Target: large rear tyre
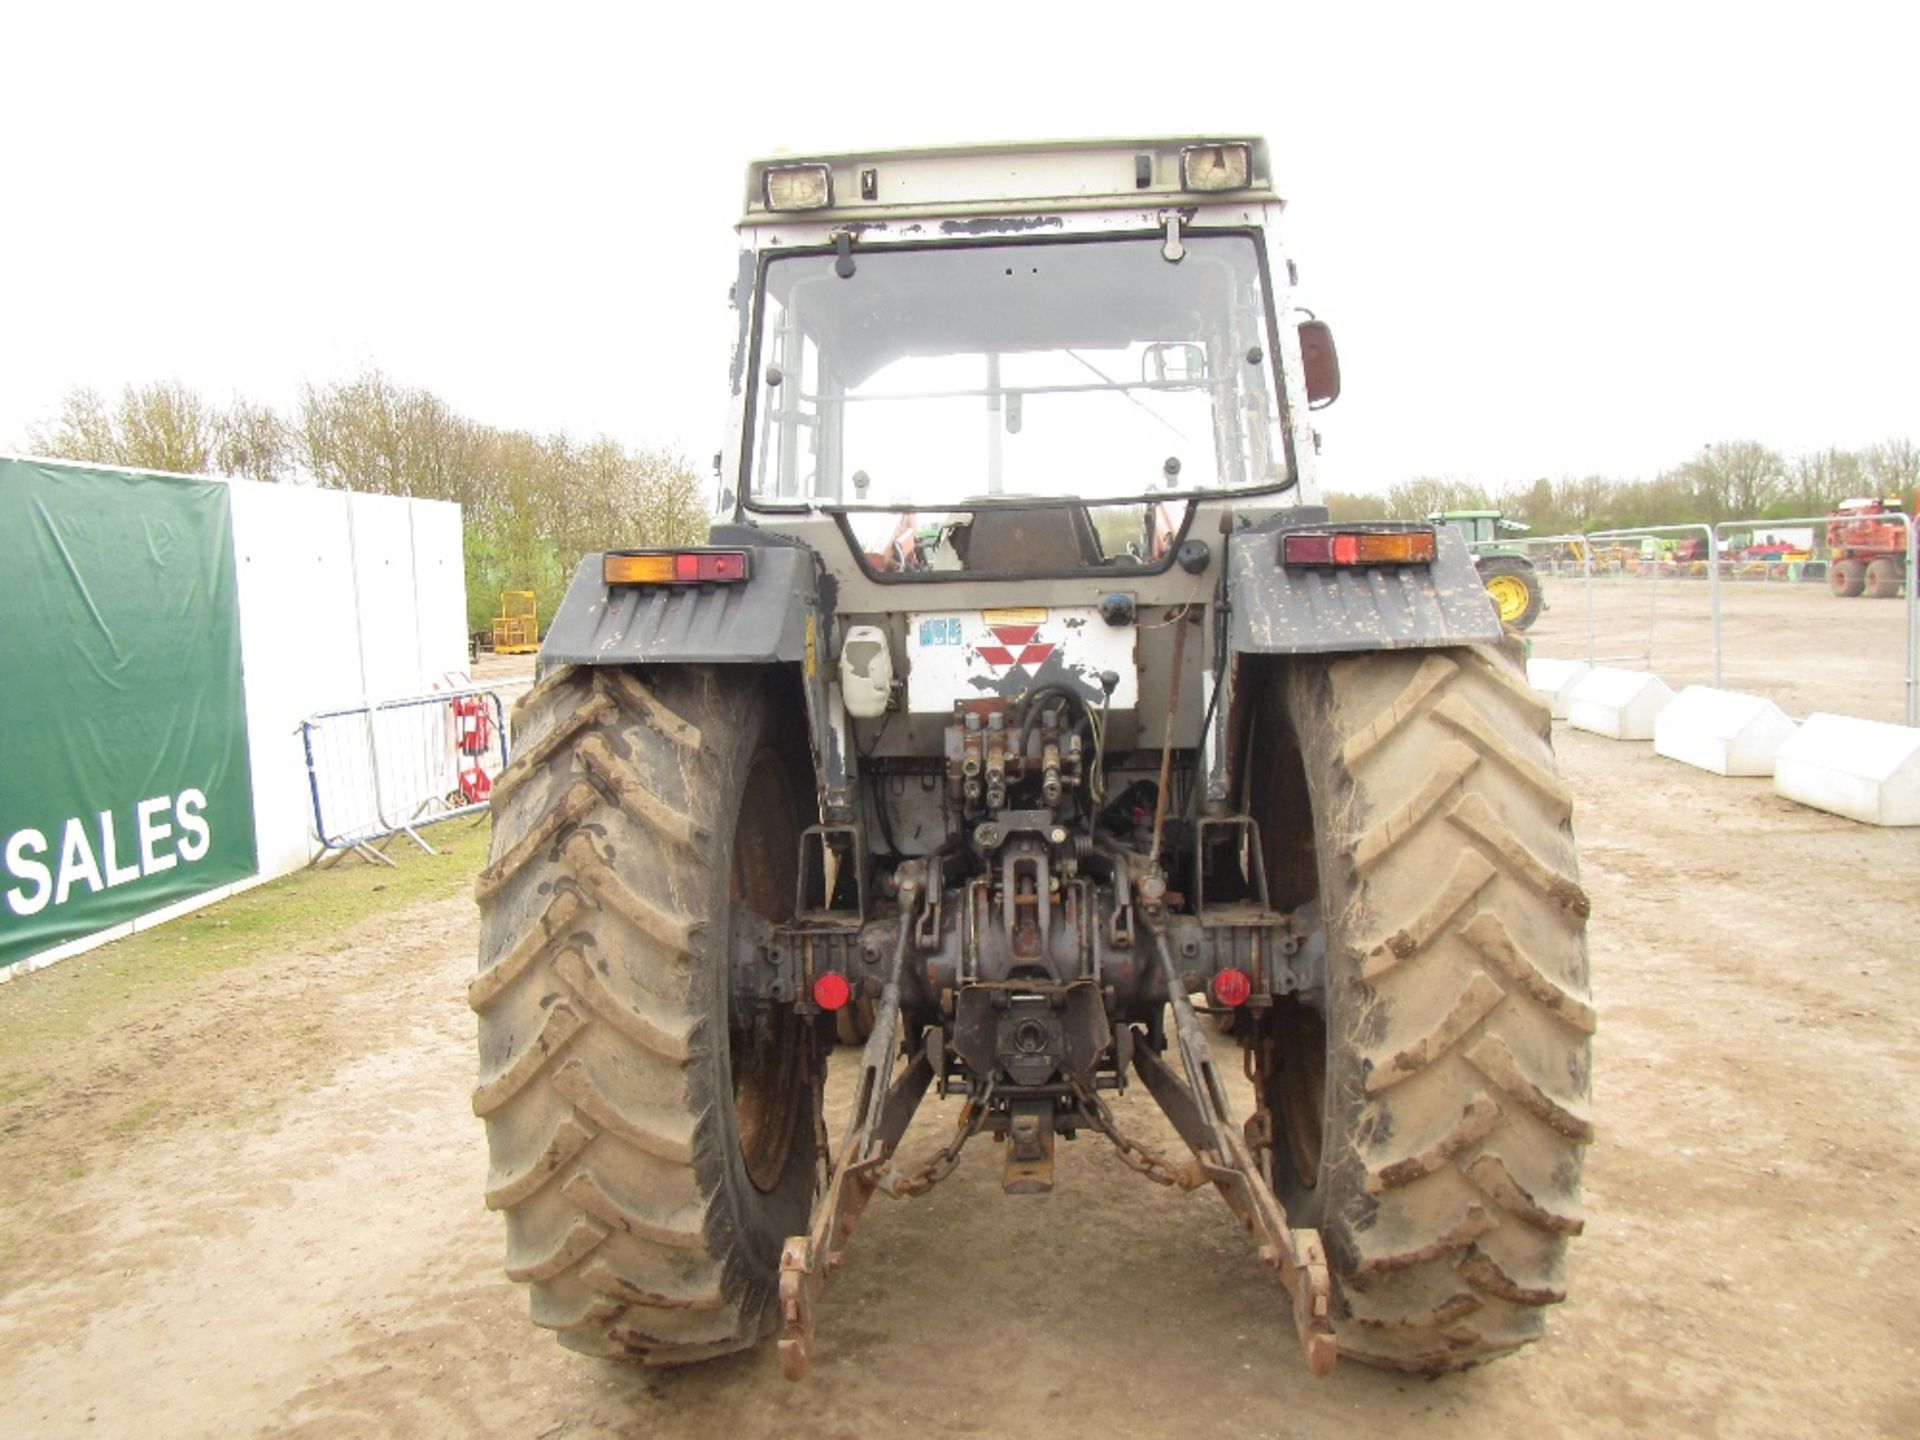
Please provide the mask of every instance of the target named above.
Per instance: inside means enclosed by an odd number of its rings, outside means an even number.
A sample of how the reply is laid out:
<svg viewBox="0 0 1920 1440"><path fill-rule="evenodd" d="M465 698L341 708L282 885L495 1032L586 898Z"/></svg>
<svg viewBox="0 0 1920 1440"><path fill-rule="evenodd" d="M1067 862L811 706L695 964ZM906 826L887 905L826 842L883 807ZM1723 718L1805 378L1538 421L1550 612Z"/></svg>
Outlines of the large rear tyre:
<svg viewBox="0 0 1920 1440"><path fill-rule="evenodd" d="M1343 1355L1394 1369L1429 1373L1469 1367L1540 1337L1545 1307L1564 1298L1565 1244L1582 1229L1578 1184L1586 1141L1591 1010L1584 931L1588 902L1578 883L1568 796L1547 741L1548 715L1505 652L1474 649L1300 661L1273 677L1257 713L1284 719L1285 730L1254 750L1280 757L1250 777L1264 796L1270 887L1281 905L1317 898L1327 933L1326 990L1279 1003L1246 1038L1269 1049L1270 1178L1295 1223L1321 1229L1335 1285L1334 1326Z"/></svg>
<svg viewBox="0 0 1920 1440"><path fill-rule="evenodd" d="M1516 558L1492 557L1478 563L1481 578L1502 624L1520 630L1526 630L1536 621L1545 604L1538 573L1529 562Z"/></svg>
<svg viewBox="0 0 1920 1440"><path fill-rule="evenodd" d="M1895 598L1899 592L1904 579L1904 565L1890 558L1874 559L1867 567L1865 574L1865 592L1869 598Z"/></svg>
<svg viewBox="0 0 1920 1440"><path fill-rule="evenodd" d="M1836 597L1849 598L1861 595L1865 587L1866 568L1862 561L1854 559L1842 559L1832 563L1829 570L1829 583L1831 591Z"/></svg>
<svg viewBox="0 0 1920 1440"><path fill-rule="evenodd" d="M480 1076L473 1107L486 1123L491 1162L485 1202L507 1216L507 1274L530 1285L532 1317L572 1349L673 1365L751 1346L777 1323L778 1258L783 1238L805 1230L814 1184L813 1104L807 1078L808 1036L790 1011L750 1026L729 1013L728 943L735 906L778 920L792 915L805 763L778 733L780 708L762 676L698 666L642 671L563 669L543 679L516 707L517 759L493 789L493 849L476 887L482 913L480 972L469 993L479 1017Z"/></svg>

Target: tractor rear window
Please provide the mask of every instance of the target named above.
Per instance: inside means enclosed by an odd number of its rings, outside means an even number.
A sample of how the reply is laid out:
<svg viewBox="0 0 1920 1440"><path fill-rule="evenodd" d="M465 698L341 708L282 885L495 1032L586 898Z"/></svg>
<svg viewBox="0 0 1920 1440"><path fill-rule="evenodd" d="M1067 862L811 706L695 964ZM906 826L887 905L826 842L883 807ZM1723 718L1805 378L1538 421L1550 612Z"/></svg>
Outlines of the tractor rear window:
<svg viewBox="0 0 1920 1440"><path fill-rule="evenodd" d="M899 511L964 512L968 502L1028 496L1134 501L1139 524L1112 516L1085 534L1062 538L1111 554L1129 544L1151 547L1145 508L1159 502L1176 508L1195 491L1274 486L1289 480L1278 430L1272 340L1256 242L1246 235L1186 233L1186 258L1169 263L1157 238L855 249L851 276L838 273L834 254L776 256L764 268L753 376L749 501L845 506L868 554L905 540L928 554L953 553L987 538L950 529L966 520L925 515L902 521Z"/></svg>

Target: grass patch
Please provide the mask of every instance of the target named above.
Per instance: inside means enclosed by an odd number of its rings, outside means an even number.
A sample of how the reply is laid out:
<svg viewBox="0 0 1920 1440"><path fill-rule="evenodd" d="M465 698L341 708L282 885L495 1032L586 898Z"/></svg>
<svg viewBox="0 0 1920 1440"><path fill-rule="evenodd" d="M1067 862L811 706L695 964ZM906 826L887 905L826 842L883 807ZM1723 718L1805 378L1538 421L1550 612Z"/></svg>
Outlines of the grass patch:
<svg viewBox="0 0 1920 1440"><path fill-rule="evenodd" d="M455 820L423 832L438 854L428 855L401 836L387 850L398 866L391 870L350 855L326 869L305 869L0 986L0 1093L13 1100L33 1090L31 1056L114 1023L198 979L301 947L312 948L369 917L420 902L444 899L466 891L487 857L488 825L482 820ZM343 940L327 948L346 948Z"/></svg>

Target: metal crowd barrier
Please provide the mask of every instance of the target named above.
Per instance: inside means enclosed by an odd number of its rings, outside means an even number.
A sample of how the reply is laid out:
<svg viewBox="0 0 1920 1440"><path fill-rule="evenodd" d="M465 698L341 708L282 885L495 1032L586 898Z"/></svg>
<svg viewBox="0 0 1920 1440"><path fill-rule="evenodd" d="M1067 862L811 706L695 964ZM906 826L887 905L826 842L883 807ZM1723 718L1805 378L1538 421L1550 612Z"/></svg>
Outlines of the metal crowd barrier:
<svg viewBox="0 0 1920 1440"><path fill-rule="evenodd" d="M1517 537L1511 541L1531 551L1551 545L1573 553L1572 558L1549 560L1546 573L1578 575L1582 583L1586 623L1586 658L1591 664L1628 660L1651 661L1652 629L1649 616L1648 654L1599 655L1595 614L1596 552L1604 555L1611 574L1622 541L1643 537L1699 535L1704 541L1708 557L1667 573L1663 561L1641 560L1628 552L1622 574L1642 574L1669 579L1705 578L1708 600L1714 685L1722 682L1724 654L1722 596L1723 584L1744 579L1754 563L1726 558L1725 537L1804 526L1814 530L1814 561L1797 571L1779 565L1783 577L1795 583L1825 578L1826 549L1826 527L1836 517L1825 514L1800 517L1765 517L1664 526L1633 527L1582 533ZM1920 582L1920 514L1895 513L1872 516L1876 522L1897 521L1906 533L1904 592L1904 724L1920 726ZM1757 579L1770 579L1776 566L1764 565Z"/></svg>
<svg viewBox="0 0 1920 1440"><path fill-rule="evenodd" d="M431 824L485 810L494 780L511 758L507 706L502 693L525 685L490 685L436 692L317 712L301 723L316 838L328 852L354 851L382 864L395 864L373 842L402 834L429 853L436 853L418 831Z"/></svg>

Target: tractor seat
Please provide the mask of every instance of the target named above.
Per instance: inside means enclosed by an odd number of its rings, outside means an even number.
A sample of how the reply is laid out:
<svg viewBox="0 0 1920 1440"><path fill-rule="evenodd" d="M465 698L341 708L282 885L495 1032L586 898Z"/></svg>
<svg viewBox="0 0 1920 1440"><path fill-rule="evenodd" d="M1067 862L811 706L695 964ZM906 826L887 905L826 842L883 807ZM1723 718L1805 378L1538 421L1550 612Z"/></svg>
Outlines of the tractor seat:
<svg viewBox="0 0 1920 1440"><path fill-rule="evenodd" d="M972 572L997 573L1039 572L1078 567L1095 568L1107 562L1084 506L1017 508L995 506L975 510L962 553L966 568Z"/></svg>

